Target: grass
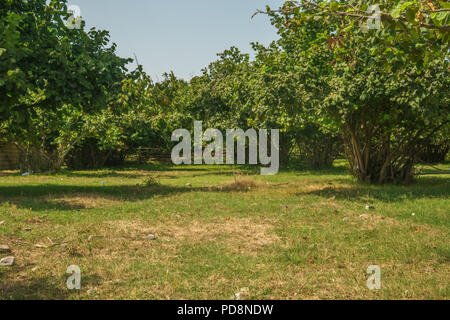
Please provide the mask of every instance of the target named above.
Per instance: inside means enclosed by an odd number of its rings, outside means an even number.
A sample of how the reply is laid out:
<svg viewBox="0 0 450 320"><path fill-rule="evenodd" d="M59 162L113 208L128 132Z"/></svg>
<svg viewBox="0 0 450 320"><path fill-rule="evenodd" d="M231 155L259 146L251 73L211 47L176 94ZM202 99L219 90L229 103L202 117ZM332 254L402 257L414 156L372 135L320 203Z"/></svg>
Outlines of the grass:
<svg viewBox="0 0 450 320"><path fill-rule="evenodd" d="M0 258L9 255L15 256L16 262L13 267L0 267L0 299L232 299L236 292L245 292L244 298L255 299L449 299L450 259L449 235L450 225L450 179L445 175L425 175L412 186L370 186L358 184L347 172L342 162L338 162L334 169L322 171L282 172L275 176L258 176L256 169L222 166L192 166L130 165L121 168L95 171L66 171L53 175L34 175L23 177L15 172L0 173L0 244L10 245L12 254L0 254ZM380 265L382 272L382 289L373 291L368 290L366 269L371 265ZM71 291L66 288L67 268L77 264L81 270L82 289ZM156 240L148 240L147 234L156 234ZM374 210L366 211L365 205L374 206Z"/></svg>

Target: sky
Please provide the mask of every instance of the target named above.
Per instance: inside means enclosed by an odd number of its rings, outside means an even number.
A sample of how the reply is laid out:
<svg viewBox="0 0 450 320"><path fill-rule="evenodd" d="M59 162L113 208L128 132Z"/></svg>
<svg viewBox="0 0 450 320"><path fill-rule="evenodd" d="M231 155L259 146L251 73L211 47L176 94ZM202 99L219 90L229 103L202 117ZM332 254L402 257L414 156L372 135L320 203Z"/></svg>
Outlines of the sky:
<svg viewBox="0 0 450 320"><path fill-rule="evenodd" d="M101 29L110 31L111 40L118 45L117 51L119 56L133 58L135 54L146 72L156 81L162 79L161 75L165 72L174 71L175 75L187 80L196 75L211 62L217 59L217 53L222 52L232 46L238 47L242 52L252 53L250 42L259 42L266 45L277 38L276 29L271 25L268 17L264 15L259 15L251 19L252 14L258 9L264 9L267 4L272 8L278 8L285 0L101 0L68 0L68 5L77 5L80 9L82 18L86 21L87 28L95 27Z"/></svg>

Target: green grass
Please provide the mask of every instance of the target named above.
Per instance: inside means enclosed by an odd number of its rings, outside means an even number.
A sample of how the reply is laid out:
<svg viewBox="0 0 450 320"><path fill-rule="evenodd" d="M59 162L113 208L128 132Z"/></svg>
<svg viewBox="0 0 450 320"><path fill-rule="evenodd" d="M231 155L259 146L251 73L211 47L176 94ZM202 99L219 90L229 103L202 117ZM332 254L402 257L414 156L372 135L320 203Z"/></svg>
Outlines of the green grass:
<svg viewBox="0 0 450 320"><path fill-rule="evenodd" d="M338 162L333 169L322 171L302 171L282 172L275 176L259 176L257 170L242 167L131 165L122 168L94 171L66 171L53 175L35 175L23 177L13 171L0 174L0 228L0 243L11 246L12 254L0 254L0 258L9 255L15 256L17 262L11 267L0 267L0 299L230 299L239 291L248 292L245 298L254 299L449 299L450 259L449 233L450 227L450 179L445 175L428 175L419 178L416 184L409 186L369 186L359 184L346 172L344 162ZM66 289L66 268L77 264L82 270L82 290L73 291ZM368 291L366 268L371 265L379 265L382 270L382 289L377 291ZM157 240L145 239L149 233L156 234ZM366 211L365 205L374 206L374 210Z"/></svg>

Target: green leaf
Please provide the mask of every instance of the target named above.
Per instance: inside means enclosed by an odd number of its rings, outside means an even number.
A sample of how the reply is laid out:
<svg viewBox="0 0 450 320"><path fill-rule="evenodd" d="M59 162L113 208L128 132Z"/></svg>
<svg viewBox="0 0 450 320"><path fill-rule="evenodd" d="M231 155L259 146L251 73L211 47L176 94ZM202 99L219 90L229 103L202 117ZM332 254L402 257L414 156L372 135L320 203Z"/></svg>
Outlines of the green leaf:
<svg viewBox="0 0 450 320"><path fill-rule="evenodd" d="M417 2L413 1L407 1L409 2L399 3L391 12L391 16L395 19L399 18L402 12L409 7L415 6Z"/></svg>
<svg viewBox="0 0 450 320"><path fill-rule="evenodd" d="M441 7L445 9L450 9L450 2L443 1L439 1Z"/></svg>
<svg viewBox="0 0 450 320"><path fill-rule="evenodd" d="M398 8L394 8L391 12L391 16L395 19L399 18L401 13L400 8L396 7Z"/></svg>
<svg viewBox="0 0 450 320"><path fill-rule="evenodd" d="M432 13L430 16L434 23L438 26L443 26L443 25L447 18L450 14L450 12L434 12L436 13Z"/></svg>
<svg viewBox="0 0 450 320"><path fill-rule="evenodd" d="M338 11L339 9L339 4L336 2L332 2L330 5L330 10L334 11Z"/></svg>
<svg viewBox="0 0 450 320"><path fill-rule="evenodd" d="M400 11L403 11L409 7L414 6L416 5L416 1L409 1L407 2L406 2L400 5Z"/></svg>
<svg viewBox="0 0 450 320"><path fill-rule="evenodd" d="M408 22L413 23L418 23L416 22L416 18L417 12L418 10L414 8L408 8L407 12L406 10L406 15L405 15Z"/></svg>

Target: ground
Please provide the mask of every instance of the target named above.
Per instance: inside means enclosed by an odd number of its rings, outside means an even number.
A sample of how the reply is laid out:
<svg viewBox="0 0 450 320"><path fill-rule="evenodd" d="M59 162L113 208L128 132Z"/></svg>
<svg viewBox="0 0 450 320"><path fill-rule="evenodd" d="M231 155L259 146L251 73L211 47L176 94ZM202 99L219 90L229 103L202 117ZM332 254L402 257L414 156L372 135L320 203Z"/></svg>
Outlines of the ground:
<svg viewBox="0 0 450 320"><path fill-rule="evenodd" d="M0 257L15 256L15 266L0 267L0 299L233 299L238 292L245 299L449 299L450 259L449 235L450 225L450 180L447 175L425 175L409 186L370 186L358 184L348 173L343 162L338 162L334 169L323 171L298 171L282 172L275 176L259 176L256 171L226 166L198 166L128 165L121 168L96 171L63 171L59 174L22 176L15 172L3 172L0 176L0 244L8 245L13 253L0 253ZM367 288L367 267L377 264L381 269L381 289L372 291ZM68 290L66 270L72 264L81 268L81 290ZM148 239L149 234L155 235L156 239Z"/></svg>

